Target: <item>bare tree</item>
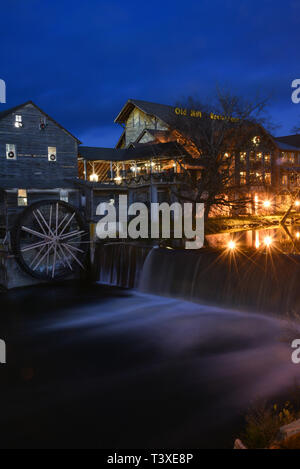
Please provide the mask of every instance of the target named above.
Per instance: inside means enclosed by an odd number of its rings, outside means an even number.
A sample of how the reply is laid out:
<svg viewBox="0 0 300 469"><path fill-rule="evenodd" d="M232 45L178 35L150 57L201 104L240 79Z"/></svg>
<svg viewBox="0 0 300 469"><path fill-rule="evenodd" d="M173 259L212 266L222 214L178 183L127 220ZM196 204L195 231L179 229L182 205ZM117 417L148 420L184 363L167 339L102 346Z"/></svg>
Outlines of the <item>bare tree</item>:
<svg viewBox="0 0 300 469"><path fill-rule="evenodd" d="M212 208L219 209L241 210L250 200L248 194L250 186L263 184L263 181L257 179L255 174L248 176L246 181L240 181L240 173L247 163L242 161L244 152L250 152L254 155L259 152L263 152L270 149L270 135L265 131L266 123L270 127L269 120L266 113L267 99L258 99L250 101L217 89L214 100L208 104L189 98L186 103L179 105L175 110L172 126L173 132L179 143L184 146L191 156L180 163L182 170L186 175L185 184L178 186L176 195L181 199L205 204L205 219L211 212Z"/></svg>

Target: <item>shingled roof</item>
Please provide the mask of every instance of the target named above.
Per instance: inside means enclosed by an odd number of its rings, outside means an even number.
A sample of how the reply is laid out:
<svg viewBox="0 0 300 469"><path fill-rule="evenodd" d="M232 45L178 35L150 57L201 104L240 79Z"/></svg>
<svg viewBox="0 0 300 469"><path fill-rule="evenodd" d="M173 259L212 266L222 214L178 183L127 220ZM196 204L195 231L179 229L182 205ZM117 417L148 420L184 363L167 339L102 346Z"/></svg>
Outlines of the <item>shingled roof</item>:
<svg viewBox="0 0 300 469"><path fill-rule="evenodd" d="M290 146L292 150L293 149L300 149L300 134L295 134L286 136L279 137L275 137L276 142L280 142Z"/></svg>
<svg viewBox="0 0 300 469"><path fill-rule="evenodd" d="M116 123L124 123L134 108L136 107L147 114L157 117L165 123L170 125L174 120L174 113L175 107L173 106L155 103L139 100L133 99L129 99L118 115L115 120Z"/></svg>
<svg viewBox="0 0 300 469"><path fill-rule="evenodd" d="M188 155L182 146L176 142L167 142L165 143L159 143L153 144L149 143L141 144L135 144L134 148L132 147L119 149L115 148L90 147L82 146L79 147L79 157L89 161L130 161L162 157L170 158L184 156Z"/></svg>

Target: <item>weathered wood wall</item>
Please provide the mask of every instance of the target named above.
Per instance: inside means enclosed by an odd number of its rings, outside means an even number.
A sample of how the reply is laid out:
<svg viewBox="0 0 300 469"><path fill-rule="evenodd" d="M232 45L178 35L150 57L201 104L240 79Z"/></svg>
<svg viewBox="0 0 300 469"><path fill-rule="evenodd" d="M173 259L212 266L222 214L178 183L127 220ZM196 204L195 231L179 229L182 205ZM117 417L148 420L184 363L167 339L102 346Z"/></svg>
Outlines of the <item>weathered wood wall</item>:
<svg viewBox="0 0 300 469"><path fill-rule="evenodd" d="M125 134L125 141L127 146L132 142L136 141L136 140L145 128L159 130L168 130L168 127L161 121L158 118L149 116L137 108L135 108L130 114L126 123Z"/></svg>
<svg viewBox="0 0 300 469"><path fill-rule="evenodd" d="M44 181L46 187L57 183L57 187L65 187L66 185L64 180L70 178L76 178L78 175L77 163L78 143L73 137L52 121L48 119L46 129L40 130L40 121L46 117L32 104L29 104L0 120L0 188L1 186L1 180L19 182L21 177L24 182L24 187L16 187L21 188L26 188L26 181ZM6 157L6 144L15 144L17 148L17 160L8 160ZM56 147L57 155L57 162L52 162L48 161L48 147ZM15 128L15 115L22 115L23 127L19 128Z"/></svg>

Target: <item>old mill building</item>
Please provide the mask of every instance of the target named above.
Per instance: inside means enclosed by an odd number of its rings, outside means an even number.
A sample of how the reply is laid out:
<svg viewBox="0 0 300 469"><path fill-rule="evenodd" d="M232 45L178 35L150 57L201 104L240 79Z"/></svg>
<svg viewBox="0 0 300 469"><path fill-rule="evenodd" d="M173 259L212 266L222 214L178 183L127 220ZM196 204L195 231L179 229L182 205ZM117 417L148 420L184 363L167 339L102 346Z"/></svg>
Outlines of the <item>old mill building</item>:
<svg viewBox="0 0 300 469"><path fill-rule="evenodd" d="M59 199L75 207L88 223L95 220L96 207L100 201L117 201L119 194L127 194L129 202L134 201L153 202L176 201L175 188L181 184L184 176L182 168L189 165L185 161L190 160L190 150L188 145L183 145L180 138L180 129L174 129L174 115L179 112L177 107L131 99L126 102L114 121L124 129L115 148L86 147L75 136L31 101L25 103L0 113L0 228L3 239L11 229L19 213L27 206L42 200ZM246 210L254 211L257 200L276 195L278 200L277 207L288 203L289 197L300 188L300 134L276 138L266 133L269 144L268 150L261 150L259 143L254 151L244 152L239 155L237 178L237 182L249 192L254 202ZM201 168L194 166L195 177L201 177Z"/></svg>
<svg viewBox="0 0 300 469"><path fill-rule="evenodd" d="M81 188L85 193L89 214L93 218L95 207L100 201L109 199L113 201L118 193L127 193L130 201L159 202L177 200L173 190L183 179L182 167L190 155L188 146L180 143L180 128L174 128L174 115L186 113L177 107L138 100L129 99L116 117L115 122L124 128L115 148L106 148L79 146L79 175ZM275 138L263 130L268 144L261 147L258 140L255 151L246 151L239 154L236 163L236 183L243 187L252 201L245 209L248 213L257 213L260 201L272 198L276 200L273 210L285 209L289 205L291 196L300 188L300 135L292 135ZM194 167L195 177L201 177L201 169Z"/></svg>
<svg viewBox="0 0 300 469"><path fill-rule="evenodd" d="M7 286L25 285L29 277L45 280L60 278L75 273L83 264L89 240L89 228L96 220L96 207L102 200L117 204L119 194L127 194L129 203L134 201L151 202L176 201L179 187L183 187L186 167L190 169L194 178L201 178L201 168L192 162L192 146L182 138L180 127L174 127L174 116L180 114L184 119L186 111L176 107L137 100L128 100L114 120L124 129L115 148L85 147L73 134L31 101L26 102L0 113L0 284ZM260 140L256 142L255 151L246 151L236 156L235 176L237 185L245 188L252 200L246 210L256 213L260 201L271 197L276 198L276 210L288 204L291 196L296 194L300 186L300 134L275 138L264 131L268 147L261 148ZM18 281L17 265L27 274L26 281ZM195 118L199 117L200 111L193 111Z"/></svg>

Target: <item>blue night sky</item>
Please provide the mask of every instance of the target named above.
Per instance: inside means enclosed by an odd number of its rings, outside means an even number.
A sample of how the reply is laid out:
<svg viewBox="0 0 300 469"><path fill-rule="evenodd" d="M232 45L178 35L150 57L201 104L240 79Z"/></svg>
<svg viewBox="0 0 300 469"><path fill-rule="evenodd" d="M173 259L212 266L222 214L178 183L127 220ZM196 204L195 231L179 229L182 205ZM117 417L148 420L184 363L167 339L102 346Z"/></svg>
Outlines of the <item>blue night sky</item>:
<svg viewBox="0 0 300 469"><path fill-rule="evenodd" d="M291 81L300 77L299 45L300 41L300 0L204 0L190 1L166 0L146 2L141 1L61 0L10 0L1 4L1 24L0 77L7 83L7 105L0 104L0 111L31 99L87 145L114 146L122 129L112 121L128 98L141 99L168 104L175 104L190 94L204 98L211 94L217 83L230 87L233 91L250 97L258 91L272 96L270 112L274 122L282 126L275 133L280 136L290 133L293 126L300 125L300 105L291 103Z"/></svg>

